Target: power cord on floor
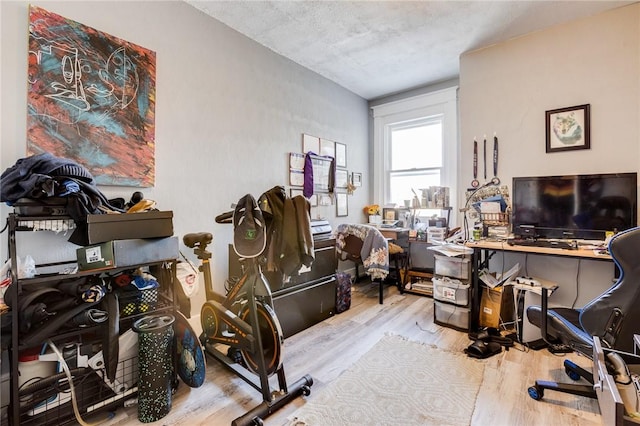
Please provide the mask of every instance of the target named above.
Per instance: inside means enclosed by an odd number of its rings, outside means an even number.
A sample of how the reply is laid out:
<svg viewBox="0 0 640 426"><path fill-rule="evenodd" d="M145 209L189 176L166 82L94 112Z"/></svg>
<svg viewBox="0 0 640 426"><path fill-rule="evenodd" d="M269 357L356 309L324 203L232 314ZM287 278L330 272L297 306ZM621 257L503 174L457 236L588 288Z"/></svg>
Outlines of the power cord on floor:
<svg viewBox="0 0 640 426"><path fill-rule="evenodd" d="M430 333L431 334L435 334L436 332L436 330L431 330L423 328L418 322L419 321L416 321L416 325L421 331Z"/></svg>
<svg viewBox="0 0 640 426"><path fill-rule="evenodd" d="M80 414L77 404L77 397L73 383L73 378L67 363L66 362L63 355L51 340L49 339L48 344L56 355L62 367L68 381L69 386L71 394L71 400L74 414L78 423L83 426L95 426L103 423L108 420L109 420L113 417L109 414L104 420L94 423L88 423L83 420Z"/></svg>

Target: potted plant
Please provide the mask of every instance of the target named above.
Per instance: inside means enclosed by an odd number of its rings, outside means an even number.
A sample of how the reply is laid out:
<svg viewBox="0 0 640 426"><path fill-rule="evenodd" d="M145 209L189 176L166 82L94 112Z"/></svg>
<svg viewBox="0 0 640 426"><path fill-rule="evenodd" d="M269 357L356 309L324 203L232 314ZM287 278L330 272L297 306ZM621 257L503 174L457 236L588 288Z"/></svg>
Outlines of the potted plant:
<svg viewBox="0 0 640 426"><path fill-rule="evenodd" d="M380 206L376 204L371 204L373 205L368 205L364 207L364 211L366 216L367 214L369 224L373 224L377 225L382 223L382 219L381 215Z"/></svg>

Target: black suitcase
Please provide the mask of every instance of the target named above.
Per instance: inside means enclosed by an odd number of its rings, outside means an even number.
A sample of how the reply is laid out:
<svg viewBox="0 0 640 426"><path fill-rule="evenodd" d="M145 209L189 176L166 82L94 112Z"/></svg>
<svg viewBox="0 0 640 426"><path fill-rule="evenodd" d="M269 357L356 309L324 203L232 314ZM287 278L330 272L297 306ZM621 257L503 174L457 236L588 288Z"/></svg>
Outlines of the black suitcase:
<svg viewBox="0 0 640 426"><path fill-rule="evenodd" d="M65 197L48 197L44 198L35 199L27 198L20 198L13 205L15 213L22 216L60 216L67 215L67 207L68 199Z"/></svg>

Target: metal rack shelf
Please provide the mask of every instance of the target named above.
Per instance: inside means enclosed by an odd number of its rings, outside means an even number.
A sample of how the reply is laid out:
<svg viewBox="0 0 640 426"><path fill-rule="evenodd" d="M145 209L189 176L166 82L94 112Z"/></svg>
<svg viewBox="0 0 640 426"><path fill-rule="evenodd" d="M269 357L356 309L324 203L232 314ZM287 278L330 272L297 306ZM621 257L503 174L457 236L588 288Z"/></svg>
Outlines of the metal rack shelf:
<svg viewBox="0 0 640 426"><path fill-rule="evenodd" d="M27 278L18 278L17 235L21 232L43 232L48 231L56 233L73 229L76 223L68 216L21 216L12 212L7 218L8 236L8 251L10 259L12 283L7 290L6 296L16 301L23 292L30 292L43 287L51 287L60 282L76 280L85 277L114 275L122 271L133 270L140 267L157 268L162 277L158 279L160 286L152 304L145 304L144 308L135 308L130 315L121 314L119 320L119 330L126 330L136 319L151 313L175 311L173 280L169 274L175 275L175 259L156 259L152 261L105 270L79 271L71 274L49 273ZM38 389L27 395L19 384L18 361L22 352L33 345L23 343L20 327L21 316L18 309L12 309L2 315L10 317L11 325L10 341L3 340L3 352L7 349L10 369L8 406L4 400L1 405L2 412L1 425L59 425L76 423L70 402L66 380L55 379L49 384L46 377L35 381L39 383ZM134 396L137 388L131 387L125 392L116 393L103 381L97 370L87 368L85 372L74 379L80 412L86 414L105 410L123 404L124 400ZM100 349L104 328L99 325L72 328L65 323L46 339L65 346L78 345L88 352L94 353ZM78 262L74 260L37 264L36 268L72 266ZM127 382L134 382L138 379L135 371L127 370ZM130 359L119 361L128 365L138 364ZM170 265L171 273L166 267ZM60 398L64 393L65 399Z"/></svg>

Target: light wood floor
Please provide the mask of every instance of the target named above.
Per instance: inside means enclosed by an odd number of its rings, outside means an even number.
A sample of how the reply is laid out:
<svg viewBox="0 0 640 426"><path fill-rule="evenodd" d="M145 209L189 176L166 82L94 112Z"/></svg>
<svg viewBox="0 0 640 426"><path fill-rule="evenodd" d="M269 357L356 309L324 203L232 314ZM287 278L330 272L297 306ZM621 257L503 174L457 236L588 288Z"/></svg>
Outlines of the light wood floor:
<svg viewBox="0 0 640 426"><path fill-rule="evenodd" d="M298 398L266 419L265 425L280 426L287 424L287 418L305 403L305 398L312 398L369 350L386 333L401 335L411 340L434 344L447 350L462 351L471 343L467 334L433 324L433 299L414 295L401 295L395 287L386 287L384 305L378 305L377 286L369 284L355 284L352 294L352 305L350 309L287 339L284 346L284 365L289 385L307 373L314 378L310 396ZM484 380L478 396L472 421L472 425L601 425L600 416L596 400L548 391L542 401L535 401L528 396L527 389L537 379L567 381L562 365L564 357L550 354L547 350L525 352L519 344L515 347L487 359L475 361L486 363ZM206 383L201 387L194 389L181 385L173 399L173 406L170 414L154 424L171 425L227 425L261 402L261 394L214 360L209 360ZM115 418L107 424L114 426L140 425L135 407L118 410ZM570 354L571 359L585 368L589 368L589 359Z"/></svg>

